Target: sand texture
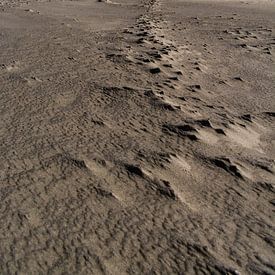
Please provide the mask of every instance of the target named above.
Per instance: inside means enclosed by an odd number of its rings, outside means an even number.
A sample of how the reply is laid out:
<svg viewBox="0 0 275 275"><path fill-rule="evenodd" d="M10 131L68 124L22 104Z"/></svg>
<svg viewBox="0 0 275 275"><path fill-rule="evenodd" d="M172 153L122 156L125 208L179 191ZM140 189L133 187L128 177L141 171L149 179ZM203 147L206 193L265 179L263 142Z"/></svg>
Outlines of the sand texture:
<svg viewBox="0 0 275 275"><path fill-rule="evenodd" d="M108 1L86 0L0 0L0 274L190 274L275 274L275 71L275 2L246 0L116 0Z"/></svg>

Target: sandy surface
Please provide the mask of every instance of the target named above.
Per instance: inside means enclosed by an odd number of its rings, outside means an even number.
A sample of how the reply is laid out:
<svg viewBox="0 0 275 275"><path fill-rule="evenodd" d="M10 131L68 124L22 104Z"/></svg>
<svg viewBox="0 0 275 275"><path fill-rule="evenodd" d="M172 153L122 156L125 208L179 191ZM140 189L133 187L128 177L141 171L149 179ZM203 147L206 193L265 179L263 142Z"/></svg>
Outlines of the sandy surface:
<svg viewBox="0 0 275 275"><path fill-rule="evenodd" d="M53 0L0 0L0 196L0 274L275 274L274 192L275 176L275 123L275 70L274 65L275 43L275 1L125 0L98 2L94 0L65 1Z"/></svg>

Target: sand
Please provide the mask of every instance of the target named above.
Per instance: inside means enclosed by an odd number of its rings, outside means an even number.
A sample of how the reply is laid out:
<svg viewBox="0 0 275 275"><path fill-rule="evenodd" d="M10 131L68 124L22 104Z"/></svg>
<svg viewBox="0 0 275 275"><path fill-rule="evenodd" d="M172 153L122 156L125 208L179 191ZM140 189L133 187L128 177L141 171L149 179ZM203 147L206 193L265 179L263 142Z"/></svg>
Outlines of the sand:
<svg viewBox="0 0 275 275"><path fill-rule="evenodd" d="M0 0L0 206L0 274L275 274L274 188L275 180L275 95L274 91L275 17L275 1L161 0L125 0L107 1L85 0L74 1L64 0Z"/></svg>

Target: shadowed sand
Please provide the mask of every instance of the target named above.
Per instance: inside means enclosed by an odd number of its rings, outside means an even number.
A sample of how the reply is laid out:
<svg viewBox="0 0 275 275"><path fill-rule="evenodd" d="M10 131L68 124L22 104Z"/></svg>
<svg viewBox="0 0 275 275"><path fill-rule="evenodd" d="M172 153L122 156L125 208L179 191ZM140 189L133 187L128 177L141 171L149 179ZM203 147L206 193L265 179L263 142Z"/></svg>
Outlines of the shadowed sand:
<svg viewBox="0 0 275 275"><path fill-rule="evenodd" d="M275 174L274 130L275 102L274 97L275 1L155 0L80 1L54 0L0 0L0 181L0 211L1 215L0 236L0 274L275 274L274 194Z"/></svg>

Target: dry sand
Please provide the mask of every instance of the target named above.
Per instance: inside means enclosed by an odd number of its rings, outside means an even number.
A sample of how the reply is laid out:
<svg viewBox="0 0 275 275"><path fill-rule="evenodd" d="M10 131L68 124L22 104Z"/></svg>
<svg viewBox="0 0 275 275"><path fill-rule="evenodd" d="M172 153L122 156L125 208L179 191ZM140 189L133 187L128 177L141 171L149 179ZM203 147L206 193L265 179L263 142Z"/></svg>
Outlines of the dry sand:
<svg viewBox="0 0 275 275"><path fill-rule="evenodd" d="M75 1L63 0L0 0L0 181L0 211L1 215L0 236L0 274L275 274L275 218L274 214L275 154L275 101L274 97L275 1L125 0L108 1L84 0Z"/></svg>

